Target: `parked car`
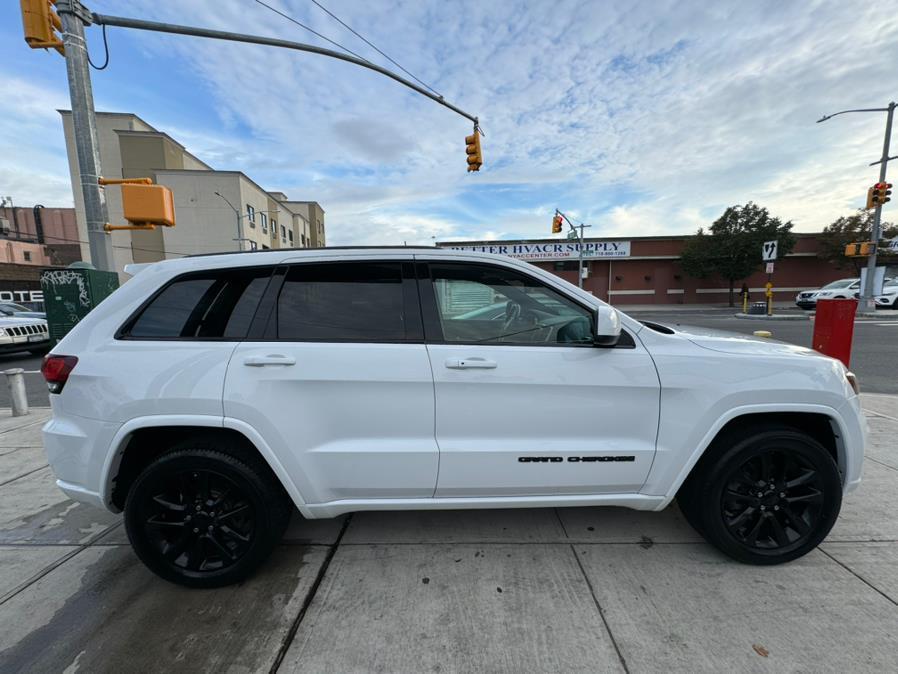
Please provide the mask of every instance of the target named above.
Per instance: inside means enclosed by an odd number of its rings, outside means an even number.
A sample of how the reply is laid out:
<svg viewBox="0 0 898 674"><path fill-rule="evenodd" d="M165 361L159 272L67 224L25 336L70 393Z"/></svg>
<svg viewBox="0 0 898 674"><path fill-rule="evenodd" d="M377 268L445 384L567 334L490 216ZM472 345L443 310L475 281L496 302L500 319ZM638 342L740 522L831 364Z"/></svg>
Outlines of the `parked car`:
<svg viewBox="0 0 898 674"><path fill-rule="evenodd" d="M0 317L5 316L12 316L22 318L33 318L46 319L46 312L34 311L22 305L10 302L0 302Z"/></svg>
<svg viewBox="0 0 898 674"><path fill-rule="evenodd" d="M49 351L49 335L46 321L32 318L10 317L0 315L0 353L18 352L27 351L35 355L43 355Z"/></svg>
<svg viewBox="0 0 898 674"><path fill-rule="evenodd" d="M831 282L819 289L802 291L796 296L796 304L803 309L814 309L818 299L845 299L856 297L860 287L860 278L844 279Z"/></svg>
<svg viewBox="0 0 898 674"><path fill-rule="evenodd" d="M710 542L737 561L772 565L801 557L823 541L839 514L842 497L860 483L866 428L859 404L857 379L840 362L805 348L744 335L638 322L547 271L507 257L431 248L264 251L193 257L126 268L133 277L71 330L42 364L54 414L42 431L46 451L60 489L76 500L124 514L126 532L139 558L160 577L193 587L214 587L244 579L271 553L295 508L308 520L367 510L598 506L661 510L676 500L689 522ZM463 296L463 312L448 300Z"/></svg>
<svg viewBox="0 0 898 674"><path fill-rule="evenodd" d="M875 303L877 308L889 308L898 310L898 278L893 278L883 284L883 293L875 298Z"/></svg>

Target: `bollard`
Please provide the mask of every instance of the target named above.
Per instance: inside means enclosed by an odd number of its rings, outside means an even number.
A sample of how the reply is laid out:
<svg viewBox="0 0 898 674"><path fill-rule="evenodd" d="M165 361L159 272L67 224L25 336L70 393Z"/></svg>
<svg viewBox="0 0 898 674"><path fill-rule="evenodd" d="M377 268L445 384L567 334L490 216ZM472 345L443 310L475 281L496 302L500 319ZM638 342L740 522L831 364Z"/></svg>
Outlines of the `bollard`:
<svg viewBox="0 0 898 674"><path fill-rule="evenodd" d="M765 330L758 330L753 332L753 335L757 337L766 338L771 338L773 334L769 331Z"/></svg>
<svg viewBox="0 0 898 674"><path fill-rule="evenodd" d="M14 368L3 371L7 378L10 393L12 410L12 416L16 417L27 415L29 411L24 378L24 369L20 368Z"/></svg>

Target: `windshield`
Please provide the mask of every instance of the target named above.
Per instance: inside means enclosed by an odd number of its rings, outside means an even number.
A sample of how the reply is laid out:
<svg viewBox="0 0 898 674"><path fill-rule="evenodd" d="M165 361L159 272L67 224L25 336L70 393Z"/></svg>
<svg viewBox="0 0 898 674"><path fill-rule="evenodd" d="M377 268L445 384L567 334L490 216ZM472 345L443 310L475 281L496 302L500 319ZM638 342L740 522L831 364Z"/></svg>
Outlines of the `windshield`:
<svg viewBox="0 0 898 674"><path fill-rule="evenodd" d="M0 303L0 310L11 312L27 312L31 310L21 305L14 303L8 303Z"/></svg>
<svg viewBox="0 0 898 674"><path fill-rule="evenodd" d="M842 280L835 281L824 286L822 289L835 289L846 288L851 285L854 281L854 279L844 279Z"/></svg>

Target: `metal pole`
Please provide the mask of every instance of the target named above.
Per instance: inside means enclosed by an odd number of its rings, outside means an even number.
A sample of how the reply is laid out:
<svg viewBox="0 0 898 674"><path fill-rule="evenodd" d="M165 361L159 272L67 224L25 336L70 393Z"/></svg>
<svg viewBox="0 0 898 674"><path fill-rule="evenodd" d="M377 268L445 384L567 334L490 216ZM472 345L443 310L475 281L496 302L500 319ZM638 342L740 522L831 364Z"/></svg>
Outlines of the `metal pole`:
<svg viewBox="0 0 898 674"><path fill-rule="evenodd" d="M578 285L579 288L583 289L583 265L584 231L584 225L582 222L579 227L579 262Z"/></svg>
<svg viewBox="0 0 898 674"><path fill-rule="evenodd" d="M861 313L868 314L875 313L875 303L873 297L873 286L877 260L877 254L876 250L881 236L881 219L882 203L875 207L871 239L874 245L874 252L868 259L866 281L859 306ZM887 111L887 120L880 169L879 182L885 182L886 178L893 114L896 106L896 102L890 102Z"/></svg>
<svg viewBox="0 0 898 674"><path fill-rule="evenodd" d="M83 25L90 15L77 0L58 0L56 7L62 23L64 48L71 102L73 127L88 234L91 261L98 270L115 271L111 238L103 228L109 219L104 191L98 183L101 173L98 137Z"/></svg>

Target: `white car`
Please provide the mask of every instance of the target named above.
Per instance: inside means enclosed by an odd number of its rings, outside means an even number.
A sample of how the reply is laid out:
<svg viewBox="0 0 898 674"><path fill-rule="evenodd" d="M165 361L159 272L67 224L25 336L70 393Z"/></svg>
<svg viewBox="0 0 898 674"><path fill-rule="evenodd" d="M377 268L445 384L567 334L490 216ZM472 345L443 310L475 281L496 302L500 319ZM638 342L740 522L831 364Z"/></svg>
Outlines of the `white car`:
<svg viewBox="0 0 898 674"><path fill-rule="evenodd" d="M34 318L20 318L0 315L0 353L20 352L27 351L35 355L44 355L49 349L49 335L46 321Z"/></svg>
<svg viewBox="0 0 898 674"><path fill-rule="evenodd" d="M742 335L641 324L547 271L507 257L430 248L271 251L185 258L128 268L136 275L85 317L44 361L53 414L43 430L45 447L59 487L71 498L124 514L128 536L138 556L160 577L190 586L209 587L239 581L259 565L278 541L295 506L307 520L367 510L612 506L658 511L676 499L691 524L720 550L743 563L774 564L801 557L824 539L836 520L843 496L860 483L866 428L855 378L840 362L802 347Z"/></svg>
<svg viewBox="0 0 898 674"><path fill-rule="evenodd" d="M877 308L889 308L898 310L898 278L894 278L884 283L883 288L883 293L875 298L875 304Z"/></svg>
<svg viewBox="0 0 898 674"><path fill-rule="evenodd" d="M852 279L841 279L830 283L819 289L802 291L796 296L796 303L800 308L807 309L812 309L816 307L816 303L818 299L848 299L856 297L860 287L860 278L854 278Z"/></svg>

